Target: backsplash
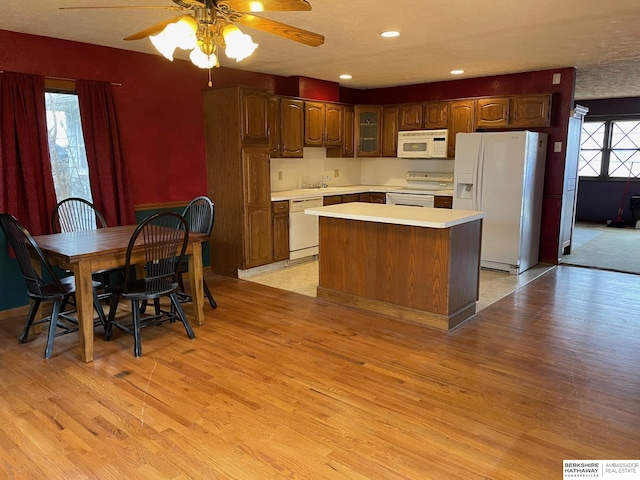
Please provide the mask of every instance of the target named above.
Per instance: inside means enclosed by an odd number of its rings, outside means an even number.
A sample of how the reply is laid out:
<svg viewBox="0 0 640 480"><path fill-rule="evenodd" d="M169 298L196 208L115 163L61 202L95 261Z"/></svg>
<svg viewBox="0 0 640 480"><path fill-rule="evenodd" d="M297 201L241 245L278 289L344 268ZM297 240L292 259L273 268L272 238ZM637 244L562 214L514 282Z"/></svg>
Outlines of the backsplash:
<svg viewBox="0 0 640 480"><path fill-rule="evenodd" d="M305 185L311 185L321 182L323 177L330 177L324 180L331 186L370 185L404 186L406 171L445 172L453 172L453 160L382 158L378 157L374 158L326 158L326 148L309 147L304 149L302 158L270 158L271 190L275 192L301 188Z"/></svg>

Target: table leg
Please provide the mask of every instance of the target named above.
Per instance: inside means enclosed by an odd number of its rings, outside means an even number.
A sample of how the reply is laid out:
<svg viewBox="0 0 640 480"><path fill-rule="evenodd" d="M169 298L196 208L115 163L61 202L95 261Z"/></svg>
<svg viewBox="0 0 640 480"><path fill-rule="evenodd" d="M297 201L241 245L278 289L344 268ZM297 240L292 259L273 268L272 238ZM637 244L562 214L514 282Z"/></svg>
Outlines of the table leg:
<svg viewBox="0 0 640 480"><path fill-rule="evenodd" d="M196 323L198 325L202 325L205 323L204 314L204 300L203 277L202 254L202 249L200 243L194 243L192 246L192 253L188 256L189 276L192 298L192 302Z"/></svg>
<svg viewBox="0 0 640 480"><path fill-rule="evenodd" d="M93 291L91 261L81 261L75 265L74 271L76 290L76 300L78 317L79 333L81 352L81 357L84 362L93 362L93 340L94 326L93 315L94 311L93 300Z"/></svg>

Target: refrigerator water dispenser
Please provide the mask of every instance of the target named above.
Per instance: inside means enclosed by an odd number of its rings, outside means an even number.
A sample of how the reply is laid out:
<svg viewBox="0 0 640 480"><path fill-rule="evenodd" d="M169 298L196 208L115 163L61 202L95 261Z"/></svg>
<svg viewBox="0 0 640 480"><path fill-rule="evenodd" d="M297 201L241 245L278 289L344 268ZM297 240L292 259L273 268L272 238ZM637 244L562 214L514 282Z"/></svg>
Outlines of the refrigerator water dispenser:
<svg viewBox="0 0 640 480"><path fill-rule="evenodd" d="M473 199L473 178L472 174L458 174L456 178L456 197L460 199Z"/></svg>

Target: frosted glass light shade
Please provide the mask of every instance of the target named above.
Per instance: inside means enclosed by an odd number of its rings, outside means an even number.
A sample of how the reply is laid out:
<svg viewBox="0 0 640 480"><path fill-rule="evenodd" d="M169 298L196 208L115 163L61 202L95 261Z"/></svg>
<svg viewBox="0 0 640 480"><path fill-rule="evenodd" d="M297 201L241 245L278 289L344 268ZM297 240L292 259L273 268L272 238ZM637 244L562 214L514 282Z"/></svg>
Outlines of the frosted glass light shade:
<svg viewBox="0 0 640 480"><path fill-rule="evenodd" d="M235 59L238 63L252 54L258 46L258 44L254 43L249 35L242 33L236 25L228 24L223 28L223 35L226 45L225 53L228 58Z"/></svg>
<svg viewBox="0 0 640 480"><path fill-rule="evenodd" d="M167 25L159 34L149 37L155 48L167 58L172 61L174 52L176 48L187 50L194 49L197 45L196 33L197 29L197 22L192 16L182 16L178 21Z"/></svg>

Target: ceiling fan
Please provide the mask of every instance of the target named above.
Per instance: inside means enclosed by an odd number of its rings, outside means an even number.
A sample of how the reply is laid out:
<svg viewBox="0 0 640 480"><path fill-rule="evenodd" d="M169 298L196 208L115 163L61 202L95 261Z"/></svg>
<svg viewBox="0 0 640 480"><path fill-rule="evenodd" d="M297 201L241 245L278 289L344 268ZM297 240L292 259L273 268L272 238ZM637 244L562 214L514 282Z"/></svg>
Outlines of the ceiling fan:
<svg viewBox="0 0 640 480"><path fill-rule="evenodd" d="M253 15L257 12L278 11L310 11L312 6L305 0L172 0L175 6L107 6L85 7L60 7L64 9L135 8L159 8L181 12L181 14L126 37L124 41L137 40L149 37L156 48L168 59L173 60L173 54L176 48L191 50L190 59L197 67L210 69L220 65L217 58L218 47L225 48L227 56L240 61L253 53L257 46L248 35L241 33L237 24L280 36L307 45L315 47L324 44L324 36L279 22Z"/></svg>

